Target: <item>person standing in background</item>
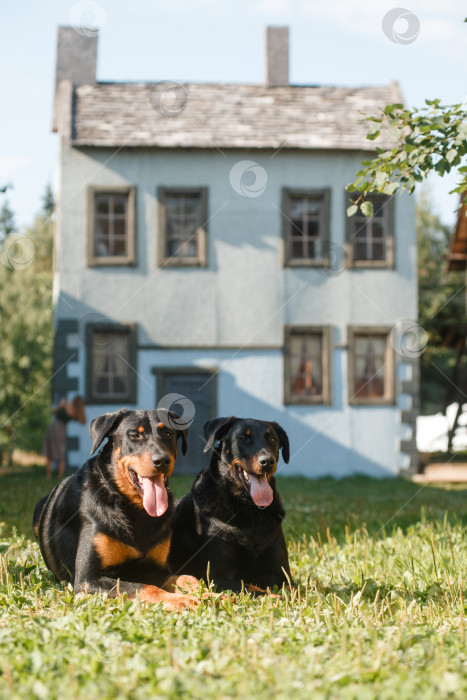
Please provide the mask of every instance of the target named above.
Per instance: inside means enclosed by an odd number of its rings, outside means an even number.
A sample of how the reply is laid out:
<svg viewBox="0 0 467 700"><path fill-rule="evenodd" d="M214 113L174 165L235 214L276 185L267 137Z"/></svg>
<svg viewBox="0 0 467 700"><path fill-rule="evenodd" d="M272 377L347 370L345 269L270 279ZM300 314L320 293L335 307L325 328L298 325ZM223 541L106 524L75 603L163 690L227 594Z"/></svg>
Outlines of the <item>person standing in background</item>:
<svg viewBox="0 0 467 700"><path fill-rule="evenodd" d="M46 476L50 481L52 474L52 465L53 461L58 461L58 478L64 477L66 458L66 425L71 420L75 420L85 425L86 420L84 402L82 397L78 395L72 401L68 401L63 397L51 412L56 416L54 420L49 426L45 435L42 448L42 453L47 457Z"/></svg>

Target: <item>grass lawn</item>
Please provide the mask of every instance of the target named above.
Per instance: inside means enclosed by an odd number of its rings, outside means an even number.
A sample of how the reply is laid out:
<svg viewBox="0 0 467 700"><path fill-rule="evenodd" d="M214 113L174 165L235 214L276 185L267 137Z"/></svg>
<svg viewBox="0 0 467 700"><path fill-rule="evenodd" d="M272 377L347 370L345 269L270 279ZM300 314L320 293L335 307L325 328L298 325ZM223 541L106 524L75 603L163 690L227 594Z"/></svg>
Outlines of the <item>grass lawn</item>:
<svg viewBox="0 0 467 700"><path fill-rule="evenodd" d="M203 601L196 610L171 615L158 606L124 600L110 601L101 596L75 597L70 589L57 585L44 567L37 544L31 538L30 523L34 502L49 489L41 470L25 469L0 476L0 521L4 522L0 537L0 697L53 699L160 698L292 698L419 699L467 697L467 658L464 627L464 605L467 556L467 489L463 487L420 486L401 480L376 481L359 477L338 481L283 478L278 483L287 511L285 526L293 574L300 583L300 593L283 593L280 599L239 597L235 603ZM190 478L171 478L172 490L179 496L188 489Z"/></svg>

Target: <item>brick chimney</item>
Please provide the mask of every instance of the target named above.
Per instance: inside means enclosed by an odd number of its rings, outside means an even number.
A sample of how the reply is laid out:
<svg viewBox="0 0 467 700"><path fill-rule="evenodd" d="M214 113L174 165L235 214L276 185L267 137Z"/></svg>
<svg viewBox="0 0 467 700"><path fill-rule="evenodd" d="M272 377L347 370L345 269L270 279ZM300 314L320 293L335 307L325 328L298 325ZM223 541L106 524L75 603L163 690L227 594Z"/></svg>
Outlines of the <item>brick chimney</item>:
<svg viewBox="0 0 467 700"><path fill-rule="evenodd" d="M95 84L96 80L97 52L98 39L97 32L89 36L78 28L67 26L60 26L58 30L56 64L55 99L53 125L53 131L57 131L59 106L57 97L60 85L64 81L68 81L73 86L89 84Z"/></svg>
<svg viewBox="0 0 467 700"><path fill-rule="evenodd" d="M266 72L265 81L266 87L280 87L289 85L289 29L287 26L279 27L270 27L266 27L265 40L265 60Z"/></svg>

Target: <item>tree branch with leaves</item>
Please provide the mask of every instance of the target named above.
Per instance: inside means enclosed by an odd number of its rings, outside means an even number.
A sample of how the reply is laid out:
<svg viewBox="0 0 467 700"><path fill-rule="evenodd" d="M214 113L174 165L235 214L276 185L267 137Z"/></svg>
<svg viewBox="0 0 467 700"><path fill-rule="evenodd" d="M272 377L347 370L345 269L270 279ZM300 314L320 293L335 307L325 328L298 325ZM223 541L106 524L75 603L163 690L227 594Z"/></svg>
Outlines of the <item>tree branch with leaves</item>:
<svg viewBox="0 0 467 700"><path fill-rule="evenodd" d="M377 140L383 133L393 139L394 145L391 149L376 148L376 157L371 160L362 161L362 167L357 173L354 181L347 186L348 192L357 194L352 205L346 210L349 217L355 214L359 207L365 216L373 216L372 203L366 198L368 194L382 194L391 196L401 191L413 192L417 183L424 181L430 173L434 172L442 176L454 169L458 170L459 180L452 193L463 194L467 189L467 167L463 158L467 155L467 111L462 104L450 105L441 105L440 99L426 100L426 106L422 108L407 109L400 103L392 104L385 107L378 116L370 116L365 119L372 124L366 138L370 140Z"/></svg>

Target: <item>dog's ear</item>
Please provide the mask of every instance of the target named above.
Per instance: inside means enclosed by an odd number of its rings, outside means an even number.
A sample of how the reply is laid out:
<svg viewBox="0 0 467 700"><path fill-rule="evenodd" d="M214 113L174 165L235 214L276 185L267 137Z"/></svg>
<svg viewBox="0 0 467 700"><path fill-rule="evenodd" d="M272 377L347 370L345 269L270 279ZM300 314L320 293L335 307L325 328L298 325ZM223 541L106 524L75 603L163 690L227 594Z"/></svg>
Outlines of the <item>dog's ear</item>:
<svg viewBox="0 0 467 700"><path fill-rule="evenodd" d="M186 428L182 430L177 430L177 441L181 436L182 444L182 455L186 455L188 443L187 442L188 428Z"/></svg>
<svg viewBox="0 0 467 700"><path fill-rule="evenodd" d="M117 425L128 412L125 407L114 412L104 414L92 420L89 427L90 434L92 442L91 455L95 452L102 442Z"/></svg>
<svg viewBox="0 0 467 700"><path fill-rule="evenodd" d="M181 446L182 454L186 455L188 443L187 442L188 431L188 427L183 418L171 411L169 411L169 418L171 426L176 430L177 436L177 442L180 437L182 441Z"/></svg>
<svg viewBox="0 0 467 700"><path fill-rule="evenodd" d="M289 439L287 434L283 428L276 422L272 421L271 424L277 434L279 441L279 445L282 451L282 456L285 463L288 463L290 458L290 452Z"/></svg>
<svg viewBox="0 0 467 700"><path fill-rule="evenodd" d="M219 418L209 421L204 425L203 430L204 435L207 441L205 446L203 452L207 452L213 445L216 441L221 440L225 437L230 429L237 419L235 416Z"/></svg>
<svg viewBox="0 0 467 700"><path fill-rule="evenodd" d="M164 423L166 426L175 430L177 435L177 442L180 437L182 441L182 454L185 455L187 451L187 444L188 426L182 415L180 416L174 412L163 408L161 409L157 408L157 419Z"/></svg>

